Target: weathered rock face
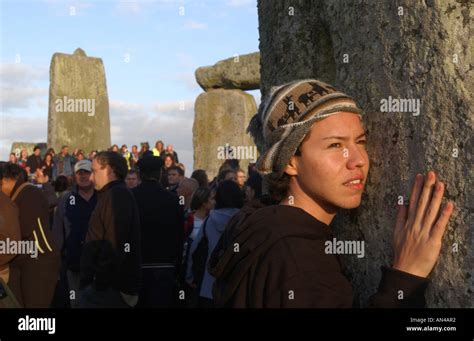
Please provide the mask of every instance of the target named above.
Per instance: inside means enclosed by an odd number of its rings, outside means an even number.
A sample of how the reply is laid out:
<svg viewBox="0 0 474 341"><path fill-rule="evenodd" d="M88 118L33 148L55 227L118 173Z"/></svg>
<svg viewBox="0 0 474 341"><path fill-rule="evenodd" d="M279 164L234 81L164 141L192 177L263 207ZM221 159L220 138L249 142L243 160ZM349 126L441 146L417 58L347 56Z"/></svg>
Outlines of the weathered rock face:
<svg viewBox="0 0 474 341"><path fill-rule="evenodd" d="M226 59L219 62L212 66L201 67L197 69L195 73L196 79L200 86L206 91L219 88L249 90L259 89L260 85L260 55L258 51L250 54L242 55Z"/></svg>
<svg viewBox="0 0 474 341"><path fill-rule="evenodd" d="M472 165L473 145L472 122L474 105L473 56L472 41L469 35L472 6L468 1L444 2L430 0L413 2L371 1L259 1L258 3L262 86L263 97L271 86L300 78L318 78L331 84L354 97L366 112L365 120L368 132L368 149L371 160L371 167L363 203L358 209L339 215L334 223L334 229L339 239L364 240L366 245L365 258L346 257L354 289L364 305L379 283L381 265L390 265L393 258L392 240L398 196L407 199L416 173L435 169L446 186L446 197L455 203L456 208L447 229L439 262L431 275L432 281L427 296L428 307L474 307L473 187ZM419 115L395 109L393 113L382 112L381 103L389 97L420 100Z"/></svg>
<svg viewBox="0 0 474 341"><path fill-rule="evenodd" d="M50 70L49 114L48 119L48 146L58 151L62 145L68 145L72 148L82 148L86 153L96 149L107 149L111 144L110 133L109 106L104 66L100 58L87 57L83 50L77 49L73 55L58 53L53 54Z"/></svg>
<svg viewBox="0 0 474 341"><path fill-rule="evenodd" d="M252 95L246 93L240 90L229 90L219 89L203 93L199 95L195 102L195 115L193 129L194 161L194 169L205 169L210 180L217 175L220 165L225 161L226 151L232 150L235 158L240 160L240 167L246 171L249 162L255 162L257 150L252 140L246 132L248 123L257 110L255 101Z"/></svg>

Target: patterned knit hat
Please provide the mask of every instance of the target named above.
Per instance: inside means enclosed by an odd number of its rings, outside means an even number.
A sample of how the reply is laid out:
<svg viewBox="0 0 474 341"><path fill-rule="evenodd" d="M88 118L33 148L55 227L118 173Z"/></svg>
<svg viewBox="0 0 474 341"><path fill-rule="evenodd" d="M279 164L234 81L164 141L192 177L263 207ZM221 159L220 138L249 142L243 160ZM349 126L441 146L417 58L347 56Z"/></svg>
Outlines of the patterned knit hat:
<svg viewBox="0 0 474 341"><path fill-rule="evenodd" d="M252 119L247 129L252 136L260 152L260 156L257 162L257 168L261 174L277 173L281 177L287 164L296 151L311 128L314 122L321 120L338 112L349 112L358 114L361 118L362 111L351 97L320 81L313 79L305 79L291 82L271 89L270 93L264 102L262 102L257 113Z"/></svg>

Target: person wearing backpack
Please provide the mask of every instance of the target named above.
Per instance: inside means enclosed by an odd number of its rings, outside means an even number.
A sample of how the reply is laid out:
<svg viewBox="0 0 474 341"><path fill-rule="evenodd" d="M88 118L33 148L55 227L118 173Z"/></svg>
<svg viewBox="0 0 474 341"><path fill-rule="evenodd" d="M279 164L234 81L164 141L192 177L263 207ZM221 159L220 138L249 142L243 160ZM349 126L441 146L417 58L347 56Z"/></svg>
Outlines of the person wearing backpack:
<svg viewBox="0 0 474 341"><path fill-rule="evenodd" d="M207 271L207 265L211 254L218 242L228 222L240 209L243 205L243 196L237 183L231 180L227 180L220 183L216 191L215 200L216 204L214 209L210 211L208 218L204 221L201 229L192 243L190 252L191 256L189 262L188 268L192 268L192 276L187 276L186 279L190 286L196 287L199 293L198 306L204 308L209 308L214 306L213 302L212 289L215 278Z"/></svg>
<svg viewBox="0 0 474 341"><path fill-rule="evenodd" d="M196 307L197 305L198 292L196 292L196 285L190 286L187 280L192 283L193 276L191 256L190 251L193 240L198 236L199 232L202 227L204 222L209 215L210 210L214 207L215 203L214 198L214 194L210 189L206 188L200 187L193 194L190 207L192 208L188 215L188 223L190 226L186 229L190 231L186 236L186 240L184 249L185 251L183 256L182 272L179 279L186 293L186 303L188 307ZM204 257L208 258L206 253L203 258L202 264L207 260Z"/></svg>

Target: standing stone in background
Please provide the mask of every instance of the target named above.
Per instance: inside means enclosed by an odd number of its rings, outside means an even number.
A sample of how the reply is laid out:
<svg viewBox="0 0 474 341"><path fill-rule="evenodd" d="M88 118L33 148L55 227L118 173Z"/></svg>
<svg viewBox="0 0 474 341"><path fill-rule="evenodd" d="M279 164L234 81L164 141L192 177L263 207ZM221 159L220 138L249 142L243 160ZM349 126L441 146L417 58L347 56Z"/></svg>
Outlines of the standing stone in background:
<svg viewBox="0 0 474 341"><path fill-rule="evenodd" d="M446 185L446 197L455 203L455 210L447 228L439 261L431 276L431 284L427 296L428 307L474 307L473 182L473 137L474 79L472 39L469 29L472 24L472 4L468 1L310 1L270 1L258 0L261 62L262 94L266 94L271 86L302 78L318 78L353 96L366 112L365 119L368 135L368 151L371 163L368 181L361 207L338 216L333 225L339 239L364 240L366 247L365 258L346 257L355 293L360 294L362 306L375 291L380 279L380 265L390 265L393 259L392 242L397 204L400 196L407 200L416 173L434 169ZM398 110L392 113L382 112L381 101L387 101L394 98L421 100L419 115Z"/></svg>
<svg viewBox="0 0 474 341"><path fill-rule="evenodd" d="M87 57L84 51L79 48L72 55L60 53L53 54L50 70L50 81L48 127L48 147L53 147L58 153L62 145L69 145L71 150L75 148L83 149L86 154L92 150L109 148L111 144L110 131L109 106L104 66L101 58Z"/></svg>
<svg viewBox="0 0 474 341"><path fill-rule="evenodd" d="M260 53L258 52L248 54L240 55L217 62L214 66L207 66L198 68L195 73L196 79L199 85L206 91L219 88L231 89L252 90L259 89L260 85Z"/></svg>
<svg viewBox="0 0 474 341"><path fill-rule="evenodd" d="M234 153L238 153L236 158L240 159L240 167L247 173L247 167L249 162L255 162L257 150L250 136L246 134L246 130L248 123L257 110L255 101L252 95L246 93L240 90L231 90L219 89L200 94L196 100L195 105L195 115L193 129L194 161L194 170L203 169L207 172L210 181L217 175L219 167L226 160L221 157L226 155L224 151L226 146L233 147Z"/></svg>
<svg viewBox="0 0 474 341"><path fill-rule="evenodd" d="M25 148L28 154L29 155L33 154L33 150L35 146L39 146L41 150L41 157L43 157L46 152L47 148L47 144L43 142L36 143L32 142L13 142L12 145L11 149L11 153L15 153L19 158L22 149Z"/></svg>

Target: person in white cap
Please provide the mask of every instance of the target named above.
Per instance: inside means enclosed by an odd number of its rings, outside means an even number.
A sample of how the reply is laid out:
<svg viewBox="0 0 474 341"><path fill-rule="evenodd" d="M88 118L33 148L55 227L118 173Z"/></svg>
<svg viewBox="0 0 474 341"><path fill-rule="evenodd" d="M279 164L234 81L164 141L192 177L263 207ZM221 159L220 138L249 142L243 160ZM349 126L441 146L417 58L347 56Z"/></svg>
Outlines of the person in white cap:
<svg viewBox="0 0 474 341"><path fill-rule="evenodd" d="M91 214L97 203L97 195L90 177L91 173L91 161L87 160L81 160L76 163L74 167L74 184L72 190L63 194L59 201L55 214L53 226L53 231L57 244L61 251L62 259L61 273L63 279L67 278L69 290L68 295L71 307L77 307L79 300L78 294L80 279L80 260Z"/></svg>

